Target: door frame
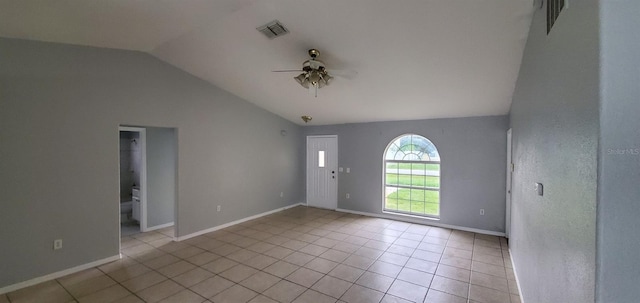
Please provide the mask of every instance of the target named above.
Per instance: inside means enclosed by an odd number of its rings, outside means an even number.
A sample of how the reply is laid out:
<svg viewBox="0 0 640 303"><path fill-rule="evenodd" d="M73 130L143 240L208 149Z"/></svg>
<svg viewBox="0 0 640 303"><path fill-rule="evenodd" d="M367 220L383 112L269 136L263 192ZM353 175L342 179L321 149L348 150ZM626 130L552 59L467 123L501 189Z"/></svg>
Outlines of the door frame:
<svg viewBox="0 0 640 303"><path fill-rule="evenodd" d="M306 138L306 143L305 147L306 153L305 169L306 173L305 180L306 178L305 197L305 202L308 207L309 205L308 201L309 181L309 149L308 145L311 138L330 138L335 139L335 144L336 160L335 167L336 171L335 176L336 181L335 192L335 203L332 203L336 206L330 209L334 210L338 208L338 182L339 178L338 167L338 135L308 135Z"/></svg>
<svg viewBox="0 0 640 303"><path fill-rule="evenodd" d="M512 176L514 168L512 160L512 130L511 128L507 130L507 158L506 181L506 197L505 220L505 234L506 238L510 238L511 226L512 190Z"/></svg>
<svg viewBox="0 0 640 303"><path fill-rule="evenodd" d="M118 137L121 131L135 132L139 133L139 140L141 151L141 156L140 189L140 226L141 232L145 232L148 231L147 224L147 165L146 138L146 128L140 127L119 126ZM120 208L118 208L118 218L120 218ZM120 161L120 153L118 153L118 164ZM120 223L118 226L121 235L120 227ZM119 170L118 178L120 178L120 172ZM118 183L120 187L120 179ZM118 189L121 191L121 188Z"/></svg>

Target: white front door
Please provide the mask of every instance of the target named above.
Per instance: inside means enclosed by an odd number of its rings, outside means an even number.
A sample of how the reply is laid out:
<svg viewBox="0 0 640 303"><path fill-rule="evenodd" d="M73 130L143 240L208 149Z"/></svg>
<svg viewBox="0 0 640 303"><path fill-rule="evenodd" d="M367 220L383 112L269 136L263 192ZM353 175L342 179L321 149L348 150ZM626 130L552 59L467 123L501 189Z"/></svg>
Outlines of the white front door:
<svg viewBox="0 0 640 303"><path fill-rule="evenodd" d="M322 208L333 209L337 209L337 180L338 176L337 171L338 167L337 156L338 147L337 146L337 136L333 135L329 136L307 136L307 205Z"/></svg>

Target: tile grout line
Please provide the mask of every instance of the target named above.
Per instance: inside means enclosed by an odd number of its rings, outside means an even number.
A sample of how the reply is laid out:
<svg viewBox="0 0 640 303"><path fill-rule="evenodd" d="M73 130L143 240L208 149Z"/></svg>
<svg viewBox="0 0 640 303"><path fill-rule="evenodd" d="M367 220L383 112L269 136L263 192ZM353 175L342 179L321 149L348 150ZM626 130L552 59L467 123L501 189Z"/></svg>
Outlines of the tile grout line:
<svg viewBox="0 0 640 303"><path fill-rule="evenodd" d="M64 285L62 285L58 279L54 279L57 284L64 289L67 294L76 301L80 300L78 299L80 298L76 298Z"/></svg>
<svg viewBox="0 0 640 303"><path fill-rule="evenodd" d="M474 236L471 253L471 263L469 273L470 274L468 283L467 302L471 302L471 277L473 273L473 259L475 252L476 238L474 233Z"/></svg>
<svg viewBox="0 0 640 303"><path fill-rule="evenodd" d="M116 283L126 290L132 295L136 297L142 301L147 302L136 293L130 290L124 285L122 283L142 275L147 273L146 272L142 274L123 281L121 282L116 280L112 278ZM137 260L134 259L128 256L127 257L129 258L136 262L136 263L146 267L150 269L150 271L156 271L153 269L148 267ZM105 275L111 278L107 272L103 270L98 267L95 268L99 270L100 271ZM141 290L143 290L158 284L162 282L157 283L145 288ZM130 295L125 296L126 297ZM136 264L132 265L133 266Z"/></svg>

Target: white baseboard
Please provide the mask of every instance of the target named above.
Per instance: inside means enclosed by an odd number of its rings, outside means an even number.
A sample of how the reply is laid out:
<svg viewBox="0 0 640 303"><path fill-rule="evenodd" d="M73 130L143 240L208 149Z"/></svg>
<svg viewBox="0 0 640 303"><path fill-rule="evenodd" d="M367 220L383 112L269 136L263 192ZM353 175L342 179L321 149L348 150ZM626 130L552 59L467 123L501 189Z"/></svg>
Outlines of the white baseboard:
<svg viewBox="0 0 640 303"><path fill-rule="evenodd" d="M170 222L168 223L159 225L151 227L148 227L145 232L152 231L168 227L174 226L174 222Z"/></svg>
<svg viewBox="0 0 640 303"><path fill-rule="evenodd" d="M37 284L55 279L71 274L84 270L102 265L111 262L118 260L122 257L120 254L114 256L92 262L81 265L46 275L0 288L0 294L4 294L10 292L23 288L35 285Z"/></svg>
<svg viewBox="0 0 640 303"><path fill-rule="evenodd" d="M412 217L406 216L401 216L386 214L381 214L365 212L355 211L346 209L342 209L338 208L336 211L368 216L407 222L433 226L471 232L489 235L504 237L505 233L466 227L453 225L445 224L434 222L430 220Z"/></svg>
<svg viewBox="0 0 640 303"><path fill-rule="evenodd" d="M241 223L275 213L281 211L298 206L307 205L303 203L298 203L269 211L248 217L220 225L183 236L177 237L175 241L181 241L189 239L198 236L215 231L228 227Z"/></svg>
<svg viewBox="0 0 640 303"><path fill-rule="evenodd" d="M56 279L71 274L87 269L95 267L118 260L122 257L119 253L118 255L95 261L57 272L18 283L0 288L0 294L3 294L51 280ZM221 225L194 233L176 238L177 241L181 241L204 234L258 218L301 205L306 205L306 203L297 203L269 211L241 219ZM169 223L147 228L146 231L150 231L160 229L174 225L174 221Z"/></svg>
<svg viewBox="0 0 640 303"><path fill-rule="evenodd" d="M509 251L512 268L514 272L514 275L516 279L516 283L518 290L518 291L520 298L520 302L523 303L525 302L522 293L522 291L516 268L514 261L514 257L512 253L511 248L509 248Z"/></svg>

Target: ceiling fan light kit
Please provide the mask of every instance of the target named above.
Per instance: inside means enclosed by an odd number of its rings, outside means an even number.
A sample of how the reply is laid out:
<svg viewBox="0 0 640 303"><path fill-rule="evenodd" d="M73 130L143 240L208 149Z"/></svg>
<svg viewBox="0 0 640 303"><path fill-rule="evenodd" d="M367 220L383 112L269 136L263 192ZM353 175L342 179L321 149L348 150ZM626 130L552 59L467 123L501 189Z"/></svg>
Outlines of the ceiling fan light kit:
<svg viewBox="0 0 640 303"><path fill-rule="evenodd" d="M333 77L328 74L325 68L325 63L317 59L316 59L321 53L316 49L310 49L308 52L311 58L303 63L303 73L293 78L305 89L309 89L309 93L317 97L317 91L318 89L330 84Z"/></svg>
<svg viewBox="0 0 640 303"><path fill-rule="evenodd" d="M311 95L317 96L317 90L329 84L333 78L326 70L324 63L316 58L321 54L317 49L310 49L308 52L311 58L303 63L302 73L295 77L296 82L306 89L308 89ZM288 71L279 71L282 72L290 72Z"/></svg>

